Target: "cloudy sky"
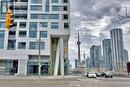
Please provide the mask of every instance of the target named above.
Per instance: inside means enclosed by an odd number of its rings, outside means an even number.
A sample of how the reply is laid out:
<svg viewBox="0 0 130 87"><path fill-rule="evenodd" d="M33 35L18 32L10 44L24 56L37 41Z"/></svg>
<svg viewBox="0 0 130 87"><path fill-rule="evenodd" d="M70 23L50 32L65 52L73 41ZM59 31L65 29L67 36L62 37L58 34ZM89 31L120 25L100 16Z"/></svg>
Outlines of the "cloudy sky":
<svg viewBox="0 0 130 87"><path fill-rule="evenodd" d="M74 65L74 59L77 59L77 36L78 28L80 31L81 49L81 57L83 60L83 55L85 51L86 56L89 56L89 50L92 45L101 45L102 40L108 38L110 38L110 30L117 27L121 27L123 29L124 39L124 43L125 49L126 49L130 52L130 18L123 18L120 20L119 19L116 8L120 8L119 10L119 14L123 16L125 16L125 7L127 7L129 17L130 15L130 0L70 0L71 2L71 34L69 42L69 59L70 59L72 64ZM119 21L117 21L118 19ZM129 54L130 57L130 53Z"/></svg>

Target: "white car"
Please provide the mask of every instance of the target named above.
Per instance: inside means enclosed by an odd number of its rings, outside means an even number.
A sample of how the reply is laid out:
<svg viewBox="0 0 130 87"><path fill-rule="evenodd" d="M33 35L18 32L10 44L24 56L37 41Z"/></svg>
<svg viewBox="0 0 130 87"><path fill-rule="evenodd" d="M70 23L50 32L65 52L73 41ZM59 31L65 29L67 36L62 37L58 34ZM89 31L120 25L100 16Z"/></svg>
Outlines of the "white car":
<svg viewBox="0 0 130 87"><path fill-rule="evenodd" d="M88 74L88 78L96 78L97 77L95 72L89 72Z"/></svg>

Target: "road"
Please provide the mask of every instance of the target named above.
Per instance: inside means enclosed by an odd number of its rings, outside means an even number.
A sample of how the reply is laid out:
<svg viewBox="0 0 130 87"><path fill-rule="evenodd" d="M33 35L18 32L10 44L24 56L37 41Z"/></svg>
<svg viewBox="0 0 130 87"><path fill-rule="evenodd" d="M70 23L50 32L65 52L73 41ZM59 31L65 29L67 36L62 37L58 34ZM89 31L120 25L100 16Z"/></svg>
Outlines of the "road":
<svg viewBox="0 0 130 87"><path fill-rule="evenodd" d="M52 79L45 79L39 78L41 79L35 78L32 79L28 78L30 79L25 78L19 79L21 78L13 79L15 78L10 79L12 78L7 79L9 78L3 79L4 78L0 79L0 87L130 87L130 78L124 78L116 77L112 79L100 78L95 79L83 78L79 77L77 78L68 78Z"/></svg>

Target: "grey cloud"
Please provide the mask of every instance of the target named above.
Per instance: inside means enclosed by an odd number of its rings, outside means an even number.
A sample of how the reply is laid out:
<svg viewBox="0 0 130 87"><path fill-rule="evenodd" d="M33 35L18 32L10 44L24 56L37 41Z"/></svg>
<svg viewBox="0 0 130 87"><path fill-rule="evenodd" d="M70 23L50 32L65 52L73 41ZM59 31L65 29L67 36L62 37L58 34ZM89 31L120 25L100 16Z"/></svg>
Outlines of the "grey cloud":
<svg viewBox="0 0 130 87"><path fill-rule="evenodd" d="M111 23L114 21L118 19L118 17L116 15L115 7L120 7L125 3L130 3L130 0L71 0L71 32L70 41L75 43L75 47L77 47L77 43L76 45L77 39L77 29L84 30L80 33L80 37L81 43L87 51L93 44L101 44L101 41L106 38L110 38L110 30L114 28L121 26L119 25L124 25L128 27L126 28L130 28L130 25L126 24L130 22L130 19L124 19L119 22L121 23ZM108 25L103 28L104 29L99 29L99 36L95 36L92 34L96 32L97 31L92 29L96 28L94 29L98 28L96 27L101 28L98 25L99 20L105 19L104 18L105 16L109 17L110 23L106 24ZM79 16L75 16L75 13L81 14ZM130 32L130 30L127 30L126 33L129 34ZM74 54L74 59L76 56L77 58L76 53L72 53ZM70 47L70 51L73 52L71 49L71 44ZM83 25L85 26L80 26ZM72 54L71 57L73 56ZM89 24L89 28L88 26ZM100 26L102 26L101 24ZM78 51L74 51L76 52Z"/></svg>

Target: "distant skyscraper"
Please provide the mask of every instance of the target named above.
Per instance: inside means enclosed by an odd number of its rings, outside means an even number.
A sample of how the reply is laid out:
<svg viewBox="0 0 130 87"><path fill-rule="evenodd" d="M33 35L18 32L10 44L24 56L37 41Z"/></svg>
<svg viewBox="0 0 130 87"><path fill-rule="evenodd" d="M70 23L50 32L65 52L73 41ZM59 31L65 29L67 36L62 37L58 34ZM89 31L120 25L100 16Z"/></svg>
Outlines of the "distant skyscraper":
<svg viewBox="0 0 130 87"><path fill-rule="evenodd" d="M89 56L86 60L86 68L90 68L90 59Z"/></svg>
<svg viewBox="0 0 130 87"><path fill-rule="evenodd" d="M78 66L78 61L79 60L75 59L75 68L79 67Z"/></svg>
<svg viewBox="0 0 130 87"><path fill-rule="evenodd" d="M110 34L111 36L111 43L112 47L111 45L112 51L112 57L113 65L113 69L117 71L120 71L124 69L124 47L123 38L123 34L122 29L118 28L111 30Z"/></svg>
<svg viewBox="0 0 130 87"><path fill-rule="evenodd" d="M102 67L106 68L110 70L112 70L112 59L111 46L111 40L109 39L105 39L102 41L103 55L103 60L104 66Z"/></svg>
<svg viewBox="0 0 130 87"><path fill-rule="evenodd" d="M124 50L124 61L127 62L128 62L128 52L125 48ZM125 62L125 64L126 64L126 63Z"/></svg>
<svg viewBox="0 0 130 87"><path fill-rule="evenodd" d="M91 68L99 68L100 66L101 52L101 46L95 46L93 45L90 49L90 58L91 62L90 65L91 63Z"/></svg>

